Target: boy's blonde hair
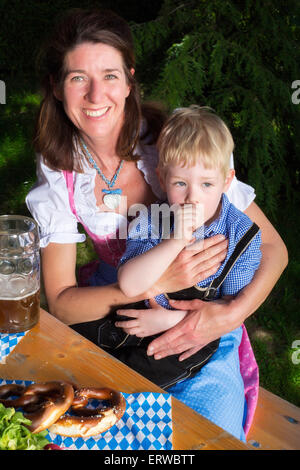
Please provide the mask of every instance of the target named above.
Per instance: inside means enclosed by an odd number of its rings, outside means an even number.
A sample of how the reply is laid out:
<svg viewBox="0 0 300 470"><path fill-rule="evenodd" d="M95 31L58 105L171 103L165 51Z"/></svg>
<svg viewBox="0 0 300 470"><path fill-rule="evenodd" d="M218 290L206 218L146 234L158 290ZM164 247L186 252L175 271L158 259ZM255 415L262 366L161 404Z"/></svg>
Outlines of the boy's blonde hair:
<svg viewBox="0 0 300 470"><path fill-rule="evenodd" d="M158 167L163 173L169 165L178 165L190 167L201 161L206 168L220 168L225 178L230 168L230 159L234 146L234 142L231 134L228 128L221 118L216 115L211 108L194 105L186 108L179 108L175 110L166 122L161 131L157 144L159 155L159 163Z"/></svg>

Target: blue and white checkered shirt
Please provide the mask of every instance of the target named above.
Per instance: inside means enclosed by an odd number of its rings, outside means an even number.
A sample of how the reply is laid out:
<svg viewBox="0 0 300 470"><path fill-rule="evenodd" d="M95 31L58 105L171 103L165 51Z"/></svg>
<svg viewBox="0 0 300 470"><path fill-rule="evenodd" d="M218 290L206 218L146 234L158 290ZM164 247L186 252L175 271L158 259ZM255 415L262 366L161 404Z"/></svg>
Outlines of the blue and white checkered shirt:
<svg viewBox="0 0 300 470"><path fill-rule="evenodd" d="M208 278L196 284L200 287L208 287L213 280L220 275L226 263L233 252L238 242L251 226L252 222L248 216L239 210L232 204L228 200L227 196L223 193L222 200L222 205L219 217L208 226L201 227L194 232L197 241L198 240L220 234L224 235L229 241L228 250L226 258L216 273ZM255 272L259 266L261 258L261 233L259 231L241 255L219 289L216 294L216 299L228 295L235 295L242 289L251 282ZM141 212L138 218L134 220L129 230L126 249L120 261L120 265L133 258L149 250L161 242L162 238L162 234L161 219L158 227L153 225L153 220L157 221L157 217L151 217L151 205L146 211ZM170 308L168 301L164 294L156 296L156 301L165 308Z"/></svg>

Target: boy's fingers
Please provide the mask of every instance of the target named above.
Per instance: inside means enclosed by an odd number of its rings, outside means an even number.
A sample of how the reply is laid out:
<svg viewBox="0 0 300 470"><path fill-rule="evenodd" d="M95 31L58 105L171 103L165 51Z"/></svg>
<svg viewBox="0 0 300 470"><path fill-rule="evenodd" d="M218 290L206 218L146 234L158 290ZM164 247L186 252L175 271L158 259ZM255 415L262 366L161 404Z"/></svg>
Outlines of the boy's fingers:
<svg viewBox="0 0 300 470"><path fill-rule="evenodd" d="M135 310L129 310L123 309L125 310L117 310L116 313L117 315L130 317L133 318L137 318L138 314L136 313L139 311Z"/></svg>
<svg viewBox="0 0 300 470"><path fill-rule="evenodd" d="M115 326L120 327L124 329L125 328L132 328L138 326L138 322L134 320L129 320L131 321L121 321L115 322Z"/></svg>

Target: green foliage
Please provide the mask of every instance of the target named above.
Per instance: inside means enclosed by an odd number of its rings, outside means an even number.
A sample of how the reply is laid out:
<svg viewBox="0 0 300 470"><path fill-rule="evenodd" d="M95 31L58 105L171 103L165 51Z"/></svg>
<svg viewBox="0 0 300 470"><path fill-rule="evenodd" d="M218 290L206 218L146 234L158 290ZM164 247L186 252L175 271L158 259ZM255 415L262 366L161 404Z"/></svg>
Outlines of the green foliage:
<svg viewBox="0 0 300 470"><path fill-rule="evenodd" d="M299 147L296 136L296 130L300 123L300 108L291 102L291 82L300 77L299 24L296 17L299 13L298 1L253 2L223 1L190 0L185 2L165 0L158 19L134 27L139 62L143 64L141 76L145 97L156 100L164 99L170 109L194 103L211 106L227 123L231 129L236 143L235 161L239 177L256 188L258 202L270 216L277 216L277 197L283 197L290 201L292 196L291 188L298 184L295 177L298 166L297 154Z"/></svg>
<svg viewBox="0 0 300 470"><path fill-rule="evenodd" d="M36 113L40 102L40 97L38 93L30 91L14 91L13 93L9 87L7 98L7 104L1 106L0 123L0 213L13 213L28 214L25 202L25 197L35 180L35 161L33 155L32 139ZM16 87L18 89L19 82Z"/></svg>

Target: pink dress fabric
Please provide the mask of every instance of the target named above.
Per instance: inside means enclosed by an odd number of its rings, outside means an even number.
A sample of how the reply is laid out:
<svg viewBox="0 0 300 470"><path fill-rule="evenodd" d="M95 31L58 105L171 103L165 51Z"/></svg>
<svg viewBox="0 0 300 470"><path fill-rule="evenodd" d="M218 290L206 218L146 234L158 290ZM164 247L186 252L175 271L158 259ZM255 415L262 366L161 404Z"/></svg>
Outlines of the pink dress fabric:
<svg viewBox="0 0 300 470"><path fill-rule="evenodd" d="M76 211L74 199L74 194L73 173L71 172L63 171L67 186L70 206L71 210L92 240L96 252L100 259L106 263L115 267L117 266L126 246L126 239L118 239L118 233L113 233L107 236L98 236L91 232L87 226L83 224ZM94 271L99 263L99 261L95 261L82 268L82 281L85 285L86 280Z"/></svg>
<svg viewBox="0 0 300 470"><path fill-rule="evenodd" d="M259 370L250 341L245 325L243 323L242 327L243 331L242 339L239 348L240 369L244 384L245 396L247 404L247 413L246 418L244 424L244 431L246 436L247 436L253 420L257 404L259 389Z"/></svg>
<svg viewBox="0 0 300 470"><path fill-rule="evenodd" d="M248 334L244 323L242 326L243 332L241 342L239 348L240 372L244 383L245 398L247 403L247 412L243 427L246 437L251 426L257 404L259 387L259 369L253 352ZM101 260L115 267L116 267L125 249L126 240L118 238L118 233L102 237L96 235L90 232L88 228L81 221L76 211L74 200L74 194L73 173L65 171L63 173L65 178L68 191L70 207L73 213L84 228L92 240L96 252ZM79 272L79 285L83 286L88 285L87 281L96 270L101 261L95 260L82 267Z"/></svg>

